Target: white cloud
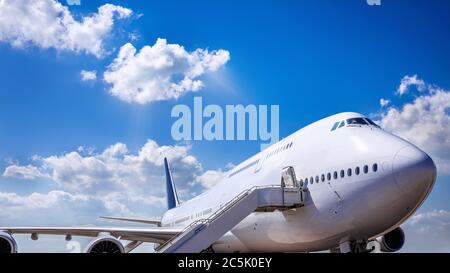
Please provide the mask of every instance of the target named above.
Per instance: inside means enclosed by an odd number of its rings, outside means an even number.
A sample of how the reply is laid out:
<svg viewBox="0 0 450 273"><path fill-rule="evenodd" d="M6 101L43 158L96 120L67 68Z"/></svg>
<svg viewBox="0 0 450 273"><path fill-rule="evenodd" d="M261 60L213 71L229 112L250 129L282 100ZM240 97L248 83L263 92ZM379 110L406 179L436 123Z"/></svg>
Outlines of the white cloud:
<svg viewBox="0 0 450 273"><path fill-rule="evenodd" d="M108 212L103 203L100 199L82 194L72 194L68 192L59 190L52 190L46 193L35 192L30 194L20 194L9 192L0 192L0 226L22 226L55 225L76 225L92 223L98 217L98 213L104 214ZM22 251L22 246L20 245Z"/></svg>
<svg viewBox="0 0 450 273"><path fill-rule="evenodd" d="M140 39L141 38L140 34L136 33L129 33L129 35L128 35L130 40L132 41L136 41Z"/></svg>
<svg viewBox="0 0 450 273"><path fill-rule="evenodd" d="M0 192L0 207L8 206L8 210L17 207L29 209L44 208L48 208L53 207L63 200L74 202L79 202L88 201L89 197L82 195L73 195L69 193L62 191L50 191L49 193L45 194L35 192L27 196L20 196L15 193L10 193ZM2 209L3 212L6 212L7 210Z"/></svg>
<svg viewBox="0 0 450 273"><path fill-rule="evenodd" d="M7 167L6 167L4 171L3 176L8 177L12 177L22 179L29 180L41 177L45 177L45 174L42 173L40 169L35 166L30 165L24 166L11 165Z"/></svg>
<svg viewBox="0 0 450 273"><path fill-rule="evenodd" d="M436 228L439 229L446 229L450 234L450 212L445 210L434 210L430 212L419 213L410 218L407 225L414 227L420 227L417 231L426 233L430 231L430 229Z"/></svg>
<svg viewBox="0 0 450 273"><path fill-rule="evenodd" d="M383 107L387 106L390 102L390 100L381 98L380 101L380 106Z"/></svg>
<svg viewBox="0 0 450 273"><path fill-rule="evenodd" d="M226 173L220 169L216 170L209 170L200 175L196 177L195 181L196 183L200 183L204 188L209 189L211 188L219 182L225 177Z"/></svg>
<svg viewBox="0 0 450 273"><path fill-rule="evenodd" d="M132 14L132 10L111 4L106 4L99 7L97 13L76 20L67 7L54 0L0 0L0 41L10 43L12 46L20 48L30 45L34 45L43 48L53 48L59 50L63 50L88 53L99 57L105 54L104 43L104 39L111 33L115 18L122 19L128 17Z"/></svg>
<svg viewBox="0 0 450 273"><path fill-rule="evenodd" d="M229 59L229 52L225 50L215 50L210 52L206 49L197 49L192 52L186 51L183 46L176 44L167 44L166 39L157 39L156 43L152 46L145 46L138 52L132 44L128 43L122 46L116 58L104 73L104 80L111 85L109 92L113 95L127 102L145 104L154 101L173 99L177 98L188 92L195 92L200 90L203 86L203 82L197 78L208 72L216 71L226 63Z"/></svg>
<svg viewBox="0 0 450 273"><path fill-rule="evenodd" d="M0 179L0 183L12 176L23 179L28 179L44 177L54 184L48 183L51 189L47 192L22 193L6 192L0 191L0 226L40 226L45 225L54 226L107 225L124 225L120 222L107 222L99 220L98 216L104 215L133 216L145 218L161 215L165 210L166 199L163 160L164 156L169 158L176 185L181 199L193 196L203 189L199 184L191 183L204 172L201 165L195 157L189 154L190 147L184 145L162 146L149 139L137 152L131 152L125 144L121 143L114 144L99 152L92 148L80 147L74 151L52 156L33 156L29 165L22 166L13 160L8 160L9 165ZM29 236L16 236L21 252L34 252L44 250L35 247L37 243L30 241ZM45 251L67 251L63 243L56 243L43 237L39 239L46 245ZM89 239L75 238L85 245ZM60 237L58 242L65 242Z"/></svg>
<svg viewBox="0 0 450 273"><path fill-rule="evenodd" d="M408 252L450 252L450 212L445 210L434 210L430 212L419 213L410 218L402 227L404 228L406 235L406 242L403 251Z"/></svg>
<svg viewBox="0 0 450 273"><path fill-rule="evenodd" d="M124 203L124 199L126 199L126 198L123 193L117 192L112 192L108 194L107 194L102 198L104 205L106 209L113 212L117 215L132 215L132 213L127 207Z"/></svg>
<svg viewBox="0 0 450 273"><path fill-rule="evenodd" d="M402 95L408 93L410 85L411 86L416 86L416 88L420 91L424 91L426 88L425 82L421 79L418 78L417 75L409 76L407 75L403 77L399 86L397 90L397 94L400 95Z"/></svg>
<svg viewBox="0 0 450 273"><path fill-rule="evenodd" d="M83 81L95 81L97 78L97 72L94 70L90 71L82 70L80 73L81 77Z"/></svg>
<svg viewBox="0 0 450 273"><path fill-rule="evenodd" d="M39 209L54 206L60 206L68 209L68 214L73 214L76 207L84 204L85 209L91 206L92 210L83 214L91 216L103 213L125 215L149 215L164 208L166 197L165 191L163 158L167 157L170 162L175 182L180 193L184 193L181 198L189 197L212 184L214 176L218 177L215 171L208 171L204 173L202 166L195 157L189 154L190 147L182 145L160 146L153 140L148 140L136 153L132 153L124 143L116 143L99 152L92 149L81 147L75 151L67 152L61 155L41 156L33 156L31 165L22 166L14 162L5 168L3 179L11 177L22 179L44 178L54 182L53 187L49 193L36 193L26 196L20 196L14 193L0 192L0 211L18 212L29 215L26 211L34 210L34 217L45 217L41 214L48 211L38 211ZM14 213L16 221L18 213Z"/></svg>
<svg viewBox="0 0 450 273"><path fill-rule="evenodd" d="M87 192L91 194L105 194L114 191L123 191L133 193L140 195L143 187L150 187L149 184L160 183L163 176L163 157L167 157L177 172L173 176L178 176L186 180L178 182L185 184L193 179L195 173L199 173L201 166L195 157L188 154L189 146L159 146L156 142L149 140L136 154L130 153L126 145L122 143L117 143L107 148L103 151L99 153L92 152L88 155L84 155L77 151L68 152L62 155L56 155L45 157L36 158L39 168L47 170L46 174L62 188L62 189L80 193ZM156 187L162 190L161 187Z"/></svg>
<svg viewBox="0 0 450 273"><path fill-rule="evenodd" d="M435 87L430 85L426 86L424 82L422 81L426 89L422 89L422 94L414 99L412 102L408 102L400 107L392 107L383 111L379 123L381 127L408 140L417 145L429 153L437 164L439 171L446 173L450 173L450 138L448 137L450 134L450 91Z"/></svg>

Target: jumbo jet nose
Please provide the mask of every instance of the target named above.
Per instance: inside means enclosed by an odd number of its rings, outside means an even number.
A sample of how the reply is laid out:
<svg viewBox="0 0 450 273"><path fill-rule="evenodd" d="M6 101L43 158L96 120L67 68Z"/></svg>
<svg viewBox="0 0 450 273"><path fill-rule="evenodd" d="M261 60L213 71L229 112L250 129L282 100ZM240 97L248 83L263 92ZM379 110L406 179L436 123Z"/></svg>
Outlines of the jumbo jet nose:
<svg viewBox="0 0 450 273"><path fill-rule="evenodd" d="M436 178L436 166L430 157L426 153L411 145L402 148L395 154L393 161L393 170L395 181L401 190L412 197L424 198L431 189Z"/></svg>

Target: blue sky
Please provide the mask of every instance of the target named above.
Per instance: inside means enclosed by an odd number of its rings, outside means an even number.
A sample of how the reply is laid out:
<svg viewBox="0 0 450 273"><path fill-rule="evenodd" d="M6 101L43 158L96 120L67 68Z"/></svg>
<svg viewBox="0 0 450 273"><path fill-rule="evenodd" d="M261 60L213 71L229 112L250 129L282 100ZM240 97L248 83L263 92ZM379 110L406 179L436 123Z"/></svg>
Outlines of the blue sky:
<svg viewBox="0 0 450 273"><path fill-rule="evenodd" d="M259 151L259 141L193 141L189 143L176 143L169 133L174 119L170 117L171 108L178 103L192 105L194 96L202 96L205 104L280 104L280 137L287 136L302 127L323 117L343 111L354 111L373 116L391 131L409 139L431 153L437 152L443 167L434 190L420 211L419 224L428 225L434 221L450 223L450 203L447 198L450 191L447 162L450 158L450 144L437 141L450 130L447 94L450 87L450 2L443 1L382 1L380 6L368 6L365 0L343 1L151 1L82 1L80 6L67 6L66 1L60 1L75 20L94 15L99 7L107 3L129 9L133 14L114 8L113 26L105 28L101 35L91 35L102 43L102 52L81 39L70 43L62 38L56 42L48 42L55 38L47 33L35 36L18 27L14 31L6 24L13 19L0 12L0 166L3 174L0 178L0 206L20 211L28 209L36 216L27 219L5 216L5 223L40 224L37 217L57 203L71 211L63 222L69 224L91 223L98 212L109 213L117 205L125 212L139 210L139 202L112 196L108 201L97 197L105 193L95 188L112 179L108 167L100 172L85 169L84 163L70 171L64 164L72 164L67 154L76 151L78 163L91 157L107 165L99 155L110 146L119 143L126 145L127 151L119 152L121 159L126 155L138 157L139 150L150 140L156 143L149 153L162 146L181 147L173 159L184 164L179 170L181 188L187 191L199 192L205 188L206 173L218 175L227 168L227 163L236 163ZM167 39L167 44L182 45L187 53L206 48L212 56L221 48L230 54L217 69L209 67L195 79L203 82L203 88L195 93L188 90L179 97L141 103L129 102L111 94L113 84L104 80L104 75L126 43L131 43L138 53L143 46L153 46L159 38ZM439 127L434 135L428 135L415 139L416 133L393 122L395 117L408 122L417 130L429 128L430 119L420 120L421 116L410 117L402 107L421 98L439 105L439 110L420 109L442 123L430 122ZM159 173L153 174L161 165L154 157L135 161L148 167L150 173L143 171L141 179L157 179L148 186L156 189L145 193L160 198L164 197ZM51 190L71 194L46 206L41 211L30 204L32 193L40 193L45 200ZM137 213L144 215L157 215L164 210L161 199L157 199ZM87 202L80 213L75 213L72 202L79 196L94 198L93 203ZM87 183L86 191L76 190L70 181L76 170L87 171L75 180ZM97 79L82 81L81 70L96 71ZM444 227L438 240L450 243L450 231ZM399 95L398 89L403 78L408 92ZM421 249L418 244L409 246L411 250L433 250L431 246ZM411 223L411 234L420 234L420 229ZM391 102L387 106L380 107L381 97ZM106 188L113 192L124 188L114 185ZM39 0L49 5L56 4L54 0ZM10 200L19 197L24 199L18 204ZM438 91L442 91L442 99L434 99ZM24 167L20 169L6 170L8 166ZM46 223L55 223L54 219L46 218ZM126 187L141 187L141 184L131 184ZM444 244L439 250L450 251ZM25 171L30 177L23 180ZM194 159L183 160L188 155ZM118 74L119 81L125 74ZM189 168L196 169L193 175Z"/></svg>

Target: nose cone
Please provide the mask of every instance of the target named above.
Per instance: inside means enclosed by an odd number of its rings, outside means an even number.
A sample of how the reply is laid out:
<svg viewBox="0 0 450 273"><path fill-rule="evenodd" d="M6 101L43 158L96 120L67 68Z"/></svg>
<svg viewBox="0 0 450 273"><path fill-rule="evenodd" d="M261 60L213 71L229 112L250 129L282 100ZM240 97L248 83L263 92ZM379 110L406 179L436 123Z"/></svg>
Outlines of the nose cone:
<svg viewBox="0 0 450 273"><path fill-rule="evenodd" d="M396 183L401 190L412 197L424 198L430 192L436 178L436 166L430 157L425 153L419 149L411 145L400 149L394 157L393 162L393 171Z"/></svg>

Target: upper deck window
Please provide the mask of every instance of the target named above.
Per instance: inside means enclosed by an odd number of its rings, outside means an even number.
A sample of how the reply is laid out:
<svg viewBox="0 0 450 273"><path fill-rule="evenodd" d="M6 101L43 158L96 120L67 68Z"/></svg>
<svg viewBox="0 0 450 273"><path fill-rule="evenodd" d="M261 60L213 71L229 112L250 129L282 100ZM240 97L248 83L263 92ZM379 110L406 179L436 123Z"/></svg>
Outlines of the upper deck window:
<svg viewBox="0 0 450 273"><path fill-rule="evenodd" d="M364 120L366 119L360 118L351 118L346 120L348 125L368 125L368 123Z"/></svg>

